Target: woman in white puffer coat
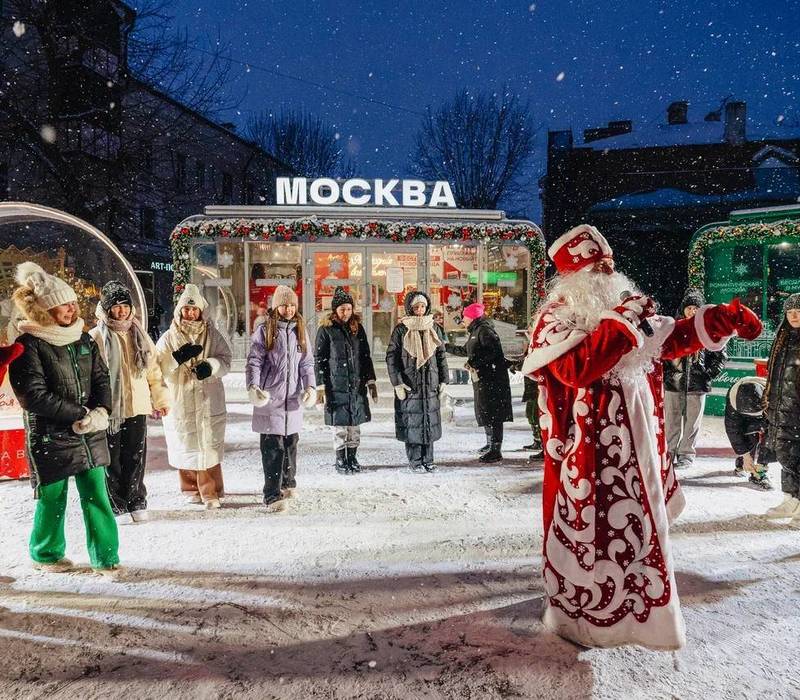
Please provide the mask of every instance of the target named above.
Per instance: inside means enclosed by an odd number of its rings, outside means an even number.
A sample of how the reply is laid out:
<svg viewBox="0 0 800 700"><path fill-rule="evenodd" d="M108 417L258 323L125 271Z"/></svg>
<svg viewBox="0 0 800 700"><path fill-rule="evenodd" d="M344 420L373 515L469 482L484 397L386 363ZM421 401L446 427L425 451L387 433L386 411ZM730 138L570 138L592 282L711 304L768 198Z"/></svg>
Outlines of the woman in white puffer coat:
<svg viewBox="0 0 800 700"><path fill-rule="evenodd" d="M224 493L221 463L224 451L224 439L227 414L224 387L221 379L230 369L231 351L226 340L210 320L205 320L203 316L208 305L195 284L187 284L175 307L174 318L169 328L161 337L156 346L160 366L171 396L172 411L163 419L169 464L179 470L181 490L186 496L189 503L204 503L208 509L220 508L220 498Z"/></svg>

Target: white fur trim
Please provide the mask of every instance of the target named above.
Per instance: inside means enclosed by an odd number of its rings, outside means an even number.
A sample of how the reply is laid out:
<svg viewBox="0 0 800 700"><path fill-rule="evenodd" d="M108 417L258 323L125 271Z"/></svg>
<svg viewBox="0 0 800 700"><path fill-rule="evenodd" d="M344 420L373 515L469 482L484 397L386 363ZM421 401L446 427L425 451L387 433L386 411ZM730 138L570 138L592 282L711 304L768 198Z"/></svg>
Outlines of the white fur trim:
<svg viewBox="0 0 800 700"><path fill-rule="evenodd" d="M529 378L532 373L543 367L571 350L583 341L588 335L585 331L574 330L567 338L560 342L531 350L526 356L523 362L522 369L522 373Z"/></svg>
<svg viewBox="0 0 800 700"><path fill-rule="evenodd" d="M222 364L217 360L213 358L209 358L205 361L210 365L212 373L211 376L217 376L222 368Z"/></svg>
<svg viewBox="0 0 800 700"><path fill-rule="evenodd" d="M698 309L694 317L694 326L698 336L706 349L713 351L718 351L723 349L732 335L726 336L717 343L712 340L706 329L704 318L706 311L715 305L704 305Z"/></svg>
<svg viewBox="0 0 800 700"><path fill-rule="evenodd" d="M583 232L587 232L590 236L598 245L601 251L606 255L612 255L612 250L605 237L601 234L597 228L587 224L582 224L573 228L561 236L552 243L548 249L547 254L552 260L560 248L578 235Z"/></svg>
<svg viewBox="0 0 800 700"><path fill-rule="evenodd" d="M601 312L600 318L604 320L610 320L615 321L623 325L630 335L637 348L641 348L644 343L644 336L630 321L621 314L613 310Z"/></svg>

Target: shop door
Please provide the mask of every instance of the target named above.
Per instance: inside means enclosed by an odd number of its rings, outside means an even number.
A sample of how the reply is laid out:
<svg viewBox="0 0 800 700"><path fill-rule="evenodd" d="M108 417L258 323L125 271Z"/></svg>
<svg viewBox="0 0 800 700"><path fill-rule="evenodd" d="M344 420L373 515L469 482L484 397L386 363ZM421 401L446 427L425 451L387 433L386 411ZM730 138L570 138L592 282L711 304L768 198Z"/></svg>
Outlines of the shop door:
<svg viewBox="0 0 800 700"><path fill-rule="evenodd" d="M367 248L368 260L369 302L369 325L367 329L373 356L377 360L383 360L392 331L399 320L405 314L404 301L407 292L427 288L426 279L424 272L425 258L423 246L399 246L395 247Z"/></svg>

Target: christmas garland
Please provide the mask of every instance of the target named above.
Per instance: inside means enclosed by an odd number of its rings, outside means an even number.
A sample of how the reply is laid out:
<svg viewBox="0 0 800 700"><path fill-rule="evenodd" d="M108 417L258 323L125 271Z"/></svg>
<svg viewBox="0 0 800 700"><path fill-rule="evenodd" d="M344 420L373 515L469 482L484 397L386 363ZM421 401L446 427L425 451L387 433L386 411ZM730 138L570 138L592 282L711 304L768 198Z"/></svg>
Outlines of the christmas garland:
<svg viewBox="0 0 800 700"><path fill-rule="evenodd" d="M705 258L708 247L716 243L729 242L741 242L747 240L755 242L767 242L771 239L792 239L796 242L800 241L800 220L782 220L769 223L746 223L731 225L722 225L705 230L692 242L689 253L688 273L690 286L699 289L704 289L705 277Z"/></svg>
<svg viewBox="0 0 800 700"><path fill-rule="evenodd" d="M338 238L354 242L377 239L398 243L438 241L455 243L476 242L507 242L527 245L531 254L531 268L535 294L540 298L544 296L544 287L546 260L543 238L537 228L521 224L471 224L462 222L430 223L391 221L379 221L319 220L315 218L285 220L269 219L219 219L185 223L175 228L170 236L174 262L174 292L177 298L191 278L190 245L196 240L236 239L283 242L311 242Z"/></svg>

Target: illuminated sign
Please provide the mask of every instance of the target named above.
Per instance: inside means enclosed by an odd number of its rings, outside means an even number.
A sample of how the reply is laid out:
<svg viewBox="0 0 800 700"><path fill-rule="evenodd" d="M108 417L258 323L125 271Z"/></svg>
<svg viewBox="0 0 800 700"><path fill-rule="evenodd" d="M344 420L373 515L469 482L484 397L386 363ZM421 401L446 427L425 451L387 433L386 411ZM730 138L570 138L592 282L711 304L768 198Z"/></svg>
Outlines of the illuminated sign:
<svg viewBox="0 0 800 700"><path fill-rule="evenodd" d="M276 182L277 205L327 205L344 204L358 206L371 205L397 207L456 207L454 197L449 183L445 181L429 183L420 180L378 179L370 181L358 178L340 181L330 178L319 178L311 180L301 178L277 177Z"/></svg>

